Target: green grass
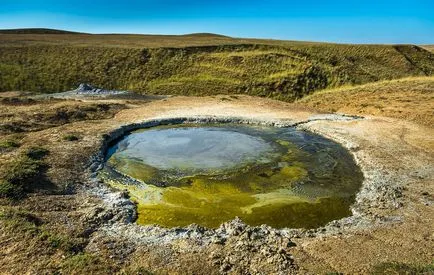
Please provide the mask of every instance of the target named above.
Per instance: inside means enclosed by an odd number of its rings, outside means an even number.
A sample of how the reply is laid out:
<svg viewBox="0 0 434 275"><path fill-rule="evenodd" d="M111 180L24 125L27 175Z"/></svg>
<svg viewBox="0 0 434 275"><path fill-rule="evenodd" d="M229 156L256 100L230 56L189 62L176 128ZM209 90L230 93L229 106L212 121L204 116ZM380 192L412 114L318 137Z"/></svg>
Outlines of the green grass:
<svg viewBox="0 0 434 275"><path fill-rule="evenodd" d="M46 165L42 160L48 152L46 149L39 147L32 147L19 155L18 157L7 163L3 166L0 172L0 197L14 199L16 200L25 197L26 193L30 192L40 185L45 183L44 173L46 169Z"/></svg>
<svg viewBox="0 0 434 275"><path fill-rule="evenodd" d="M434 262L430 264L426 265L413 265L395 262L386 262L388 263L383 263L374 267L372 274L433 274L434 272Z"/></svg>
<svg viewBox="0 0 434 275"><path fill-rule="evenodd" d="M40 160L45 157L48 153L49 151L46 149L42 147L31 147L24 153L26 154L24 155L33 160Z"/></svg>
<svg viewBox="0 0 434 275"><path fill-rule="evenodd" d="M61 269L67 273L70 274L79 274L85 270L87 271L91 270L91 272L95 272L97 271L102 274L103 270L101 270L97 267L101 265L100 259L97 258L97 257L90 254L85 253L81 253L67 259L62 265ZM110 270L105 271L110 273Z"/></svg>
<svg viewBox="0 0 434 275"><path fill-rule="evenodd" d="M63 140L68 141L75 141L79 140L79 137L77 135L71 134L67 134L63 136Z"/></svg>
<svg viewBox="0 0 434 275"><path fill-rule="evenodd" d="M240 39L208 34L176 36L124 35L54 34L28 34L0 34L0 91L21 90L43 93L49 93L70 90L82 82L86 82L109 89L126 89L141 93L158 94L190 95L243 94L268 97L289 101L300 98L317 90L345 85L352 85L411 76L434 75L434 54L420 47L411 45L352 45L321 43L246 39Z"/></svg>
<svg viewBox="0 0 434 275"><path fill-rule="evenodd" d="M17 148L20 146L18 142L14 140L2 140L4 141L0 141L0 151L5 150L7 150Z"/></svg>

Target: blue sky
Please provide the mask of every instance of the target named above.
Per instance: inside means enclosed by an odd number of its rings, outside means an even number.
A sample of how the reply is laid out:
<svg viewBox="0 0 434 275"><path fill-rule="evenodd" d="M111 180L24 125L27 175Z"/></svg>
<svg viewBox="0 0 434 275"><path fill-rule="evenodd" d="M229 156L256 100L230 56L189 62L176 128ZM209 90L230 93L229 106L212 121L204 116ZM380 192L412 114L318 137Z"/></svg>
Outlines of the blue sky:
<svg viewBox="0 0 434 275"><path fill-rule="evenodd" d="M89 1L79 0L62 1L44 0L0 0L0 28L44 27L96 33L138 33L161 34L181 34L199 32L210 32L239 37L251 37L296 40L323 41L359 43L404 43L425 44L434 43L434 0L397 0L323 1L301 0L295 1L275 0L263 1L255 0L245 1L213 0L209 1L187 0L183 1L131 0L104 1L100 0Z"/></svg>

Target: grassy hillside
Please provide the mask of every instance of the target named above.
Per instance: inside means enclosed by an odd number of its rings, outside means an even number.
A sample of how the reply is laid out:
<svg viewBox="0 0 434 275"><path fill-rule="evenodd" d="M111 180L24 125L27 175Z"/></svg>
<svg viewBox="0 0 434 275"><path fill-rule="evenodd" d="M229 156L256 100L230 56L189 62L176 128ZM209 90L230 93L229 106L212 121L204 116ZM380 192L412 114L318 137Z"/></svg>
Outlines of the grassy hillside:
<svg viewBox="0 0 434 275"><path fill-rule="evenodd" d="M0 91L23 90L45 93L64 91L74 88L81 82L88 82L97 86L113 89L126 89L142 93L161 94L206 95L238 93L269 97L289 101L302 97L317 90L349 84L361 84L374 81L400 78L410 76L434 75L434 54L420 47L409 45L351 45L248 39L239 39L209 34L196 34L179 36L122 35L56 34L0 34Z"/></svg>
<svg viewBox="0 0 434 275"><path fill-rule="evenodd" d="M298 101L298 104L306 105L323 111L336 112L359 115L369 115L393 117L412 121L429 126L434 125L434 77L415 77L397 80L377 82L354 87L345 87L317 92Z"/></svg>

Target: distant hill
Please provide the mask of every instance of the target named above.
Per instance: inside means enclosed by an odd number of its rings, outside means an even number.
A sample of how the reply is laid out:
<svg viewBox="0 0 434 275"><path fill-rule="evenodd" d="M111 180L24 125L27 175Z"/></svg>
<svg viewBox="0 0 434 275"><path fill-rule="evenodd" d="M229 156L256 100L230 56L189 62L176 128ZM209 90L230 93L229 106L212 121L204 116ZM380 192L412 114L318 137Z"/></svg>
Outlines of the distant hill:
<svg viewBox="0 0 434 275"><path fill-rule="evenodd" d="M434 52L434 45L423 45L422 47L432 52Z"/></svg>
<svg viewBox="0 0 434 275"><path fill-rule="evenodd" d="M54 29L40 28L23 28L19 29L0 29L0 34L82 34L84 33L61 30Z"/></svg>
<svg viewBox="0 0 434 275"><path fill-rule="evenodd" d="M434 74L434 53L416 45L360 45L236 38L206 33L181 35L90 34L70 33L59 33L53 32L42 35L35 33L0 33L0 91L21 90L48 93L70 90L80 83L89 83L106 89L127 90L150 94L195 95L236 94L246 94L290 101L301 98L318 90L346 85L354 85L413 76L430 76Z"/></svg>
<svg viewBox="0 0 434 275"><path fill-rule="evenodd" d="M63 30L44 28L21 28L19 29L0 29L0 34L84 34L91 35L90 33L76 32ZM231 38L228 36L211 33L190 33L192 34L174 35L165 35L168 36L174 36L195 37L204 37L211 38L209 37ZM125 34L111 33L107 33L105 34L99 34L100 35L137 35L135 34ZM166 36L164 35L154 35L157 36ZM146 35L149 36L153 36L151 35ZM98 34L94 34L94 35L98 35Z"/></svg>
<svg viewBox="0 0 434 275"><path fill-rule="evenodd" d="M183 34L183 36L200 37L214 37L227 38L231 38L231 37L223 35L211 33L193 33L189 34Z"/></svg>

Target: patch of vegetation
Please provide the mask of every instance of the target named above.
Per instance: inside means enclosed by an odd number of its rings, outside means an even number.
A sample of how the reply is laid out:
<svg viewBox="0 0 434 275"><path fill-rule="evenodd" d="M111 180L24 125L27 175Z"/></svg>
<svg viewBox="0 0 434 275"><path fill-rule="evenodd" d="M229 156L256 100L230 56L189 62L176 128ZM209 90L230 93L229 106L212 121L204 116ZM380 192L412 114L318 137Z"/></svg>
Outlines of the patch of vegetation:
<svg viewBox="0 0 434 275"><path fill-rule="evenodd" d="M432 75L434 74L434 70L433 66L434 60L433 55L426 59L425 53L427 52L423 48L416 46L395 45L394 48L404 56L407 60L410 63L421 71L427 76Z"/></svg>
<svg viewBox="0 0 434 275"><path fill-rule="evenodd" d="M54 249L59 249L63 251L72 255L75 255L82 252L86 244L85 239L79 238L74 238L70 236L65 235L51 232L46 230L42 230L39 238L46 243L50 247Z"/></svg>
<svg viewBox="0 0 434 275"><path fill-rule="evenodd" d="M0 141L0 152L4 150L15 149L13 148L17 148L21 145L17 142L18 141L12 140L7 139L7 140Z"/></svg>
<svg viewBox="0 0 434 275"><path fill-rule="evenodd" d="M55 101L46 100L39 105L31 106L15 106L4 108L5 117L8 116L3 123L0 116L0 134L22 133L32 131L37 131L78 121L110 118L119 111L125 108L126 106L122 104L88 103ZM13 116L9 115L13 112Z"/></svg>
<svg viewBox="0 0 434 275"><path fill-rule="evenodd" d="M0 209L0 221L2 232L14 236L15 241L21 240L27 246L24 249L31 251L29 257L36 255L39 260L42 256L49 256L60 252L64 260L66 269L68 270L67 274L71 274L70 269L70 264L76 262L77 258L82 257L84 248L86 245L88 240L74 235L68 235L58 232L58 230L52 227L34 213L17 209L12 207L4 207ZM62 269L63 265L54 264L51 268ZM72 265L77 268L80 266ZM94 266L89 268L93 270Z"/></svg>
<svg viewBox="0 0 434 275"><path fill-rule="evenodd" d="M75 141L79 140L79 137L77 135L73 134L67 134L63 136L63 140L68 141Z"/></svg>
<svg viewBox="0 0 434 275"><path fill-rule="evenodd" d="M426 265L413 265L395 262L386 262L388 263L383 263L374 267L372 274L433 274L434 272L434 262L430 264Z"/></svg>
<svg viewBox="0 0 434 275"><path fill-rule="evenodd" d="M0 219L5 229L11 232L15 232L16 235L21 234L30 236L34 236L39 235L40 231L39 227L43 224L42 220L34 214L27 211L16 210L12 208L6 209L1 209L0 214Z"/></svg>
<svg viewBox="0 0 434 275"><path fill-rule="evenodd" d="M68 258L62 263L62 264L60 269L67 274L83 274L84 272L92 274L92 273L96 272L99 274L109 274L114 273L112 269L109 265L105 265L102 261L102 259L94 255L87 253L81 253Z"/></svg>
<svg viewBox="0 0 434 275"><path fill-rule="evenodd" d="M384 81L349 87L345 87L320 91L299 100L296 103L306 106L312 107L318 110L328 112L337 112L355 115L374 115L385 116L413 121L424 125L431 126L434 124L434 104L433 100L434 82L434 77L417 77L400 79L398 80Z"/></svg>
<svg viewBox="0 0 434 275"><path fill-rule="evenodd" d="M22 185L15 185L9 182L4 180L0 180L0 198L7 198L18 199L24 197L25 193Z"/></svg>
<svg viewBox="0 0 434 275"><path fill-rule="evenodd" d="M90 105L67 106L63 106L54 110L40 114L34 117L36 121L37 120L45 122L49 122L57 124L63 124L72 122L76 121L87 120L92 120L105 118L110 116L118 111L124 107L119 104L88 104Z"/></svg>
<svg viewBox="0 0 434 275"><path fill-rule="evenodd" d="M40 147L32 147L4 166L0 172L0 197L4 197L14 199L19 199L25 197L26 193L32 191L37 186L39 186L46 181L45 176L45 171L47 166L41 159L49 152L45 149Z"/></svg>
<svg viewBox="0 0 434 275"><path fill-rule="evenodd" d="M24 35L4 35L5 42L0 48L0 91L17 90L27 90L43 93L50 93L75 89L79 83L89 83L109 89L129 90L150 94L194 95L243 94L268 97L288 101L293 101L317 90L349 84L362 84L368 82L414 76L432 75L434 71L434 54L418 46L406 45L393 46L385 45L346 45L318 43L256 40L242 40L216 36L208 39L207 45L202 45L206 36L168 37L166 41L160 37L138 36L133 37L127 36L101 36L85 35L90 44L83 44L82 35L49 35L45 38L36 38L27 44L17 43Z"/></svg>
<svg viewBox="0 0 434 275"><path fill-rule="evenodd" d="M5 105L11 105L15 106L24 105L29 105L36 104L37 102L36 100L29 98L11 97L1 98L1 103Z"/></svg>
<svg viewBox="0 0 434 275"><path fill-rule="evenodd" d="M82 252L85 245L85 240L81 238L76 238L72 236L61 234L45 228L44 221L33 213L27 211L17 210L13 208L9 208L0 212L0 218L7 230L22 233L25 235L31 236L49 247L55 249L60 249L65 252L74 255Z"/></svg>
<svg viewBox="0 0 434 275"><path fill-rule="evenodd" d="M53 227L53 223L50 219L44 220L34 213L10 206L0 206L0 230L3 236L8 236L2 239L7 243L20 244L19 251L25 254L31 263L36 260L42 262L46 262L46 264L33 270L34 273L53 274L112 274L122 267L113 261L105 253L94 254L90 254L83 251L89 240L82 237L79 232L74 233L66 232L56 226ZM127 273L130 274L139 274L137 273Z"/></svg>
<svg viewBox="0 0 434 275"><path fill-rule="evenodd" d="M6 134L15 133L20 133L25 132L25 128L23 127L31 127L28 123L22 122L24 123L16 122L11 122L9 123L4 123L0 124L0 133Z"/></svg>
<svg viewBox="0 0 434 275"><path fill-rule="evenodd" d="M123 272L120 273L123 274L129 274L146 275L151 275L155 274L146 268L142 267L138 267L136 268L128 268Z"/></svg>
<svg viewBox="0 0 434 275"><path fill-rule="evenodd" d="M49 152L48 150L42 147L30 147L25 153L25 155L29 158L33 160L39 160L46 156Z"/></svg>

